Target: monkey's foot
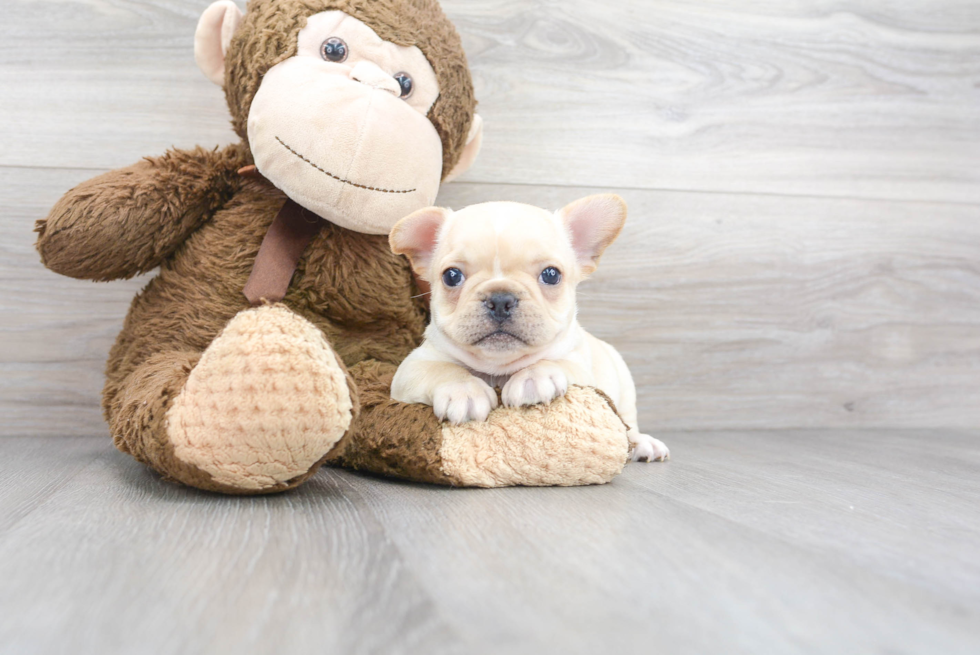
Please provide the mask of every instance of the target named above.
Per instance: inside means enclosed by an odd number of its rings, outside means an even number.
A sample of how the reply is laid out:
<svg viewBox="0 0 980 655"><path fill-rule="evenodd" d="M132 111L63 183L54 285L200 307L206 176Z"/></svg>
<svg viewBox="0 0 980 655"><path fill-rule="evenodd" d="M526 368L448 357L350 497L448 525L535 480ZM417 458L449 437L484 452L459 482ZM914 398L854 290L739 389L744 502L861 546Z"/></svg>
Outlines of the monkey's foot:
<svg viewBox="0 0 980 655"><path fill-rule="evenodd" d="M304 474L318 464L350 427L353 409L345 371L322 333L314 325L282 306L265 306L240 312L205 351L167 415L167 432L178 459L211 475L216 484L257 491L274 488Z"/></svg>
<svg viewBox="0 0 980 655"><path fill-rule="evenodd" d="M395 366L367 360L352 367L351 374L356 381L361 409L343 446L331 454L333 464L400 478L464 487L543 486L569 486L607 483L621 472L628 458L627 428L607 397L595 389L576 386L569 387L566 394L549 403L517 408L498 407L483 421L471 421L458 425L440 421L430 406L422 404L405 404L391 399L389 390Z"/></svg>
<svg viewBox="0 0 980 655"><path fill-rule="evenodd" d="M627 430L619 416L611 408L607 400L590 388L572 387L549 404L499 408L491 413L487 421L442 426L440 453L443 472L458 485L488 487L519 485L530 486L569 486L606 483L620 473L627 459Z"/></svg>

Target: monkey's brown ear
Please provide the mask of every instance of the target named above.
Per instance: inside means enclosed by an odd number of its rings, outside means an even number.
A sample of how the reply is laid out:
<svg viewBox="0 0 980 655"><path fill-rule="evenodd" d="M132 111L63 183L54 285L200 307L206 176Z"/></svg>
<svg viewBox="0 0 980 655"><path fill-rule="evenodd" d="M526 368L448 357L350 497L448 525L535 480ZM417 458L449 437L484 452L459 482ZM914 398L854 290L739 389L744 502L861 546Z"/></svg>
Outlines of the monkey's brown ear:
<svg viewBox="0 0 980 655"><path fill-rule="evenodd" d="M449 174L444 177L443 182L449 182L466 172L474 162L480 150L482 144L483 128L483 122L479 114L474 114L473 118L467 138L467 142L462 151L459 159Z"/></svg>
<svg viewBox="0 0 980 655"><path fill-rule="evenodd" d="M230 0L218 0L205 9L198 23L195 34L195 60L202 71L213 83L224 86L224 67L225 57L233 35L243 15L235 3Z"/></svg>
<svg viewBox="0 0 980 655"><path fill-rule="evenodd" d="M440 230L452 212L448 208L428 207L416 211L400 220L393 228L389 236L389 243L393 253L406 255L410 261L415 272L423 279L428 280L428 270L437 245Z"/></svg>
<svg viewBox="0 0 980 655"><path fill-rule="evenodd" d="M617 194L599 194L586 197L573 202L558 211L558 215L567 228L578 262L584 274L592 273L597 267L599 259L604 250L615 240L622 228L627 214L626 202Z"/></svg>

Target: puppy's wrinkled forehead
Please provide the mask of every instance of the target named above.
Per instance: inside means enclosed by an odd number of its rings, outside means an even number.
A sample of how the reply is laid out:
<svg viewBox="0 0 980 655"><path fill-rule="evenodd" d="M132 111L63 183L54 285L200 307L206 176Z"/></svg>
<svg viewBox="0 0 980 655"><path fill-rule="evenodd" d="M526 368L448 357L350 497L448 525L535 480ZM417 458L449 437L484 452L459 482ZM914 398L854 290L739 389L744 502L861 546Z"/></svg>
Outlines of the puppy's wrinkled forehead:
<svg viewBox="0 0 980 655"><path fill-rule="evenodd" d="M571 255L571 247L564 227L555 214L534 206L511 202L490 202L471 206L455 212L444 227L439 239L439 258L464 261L473 266L483 268L498 267L504 269L525 265L529 262L542 261Z"/></svg>

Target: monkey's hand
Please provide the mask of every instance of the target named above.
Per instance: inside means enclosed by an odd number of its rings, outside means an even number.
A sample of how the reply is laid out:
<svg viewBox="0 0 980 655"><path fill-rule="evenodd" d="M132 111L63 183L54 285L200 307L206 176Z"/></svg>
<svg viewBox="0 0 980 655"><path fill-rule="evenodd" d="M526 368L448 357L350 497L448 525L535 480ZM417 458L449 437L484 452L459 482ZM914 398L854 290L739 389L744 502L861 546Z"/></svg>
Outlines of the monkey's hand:
<svg viewBox="0 0 980 655"><path fill-rule="evenodd" d="M244 145L233 145L219 151L200 148L188 151L173 150L161 157L145 159L135 165L109 172L80 184L62 197L46 218L36 222L37 247L44 265L57 273L81 279L104 280L127 278L152 269L168 256L200 225L229 199L241 182L236 170L248 163Z"/></svg>

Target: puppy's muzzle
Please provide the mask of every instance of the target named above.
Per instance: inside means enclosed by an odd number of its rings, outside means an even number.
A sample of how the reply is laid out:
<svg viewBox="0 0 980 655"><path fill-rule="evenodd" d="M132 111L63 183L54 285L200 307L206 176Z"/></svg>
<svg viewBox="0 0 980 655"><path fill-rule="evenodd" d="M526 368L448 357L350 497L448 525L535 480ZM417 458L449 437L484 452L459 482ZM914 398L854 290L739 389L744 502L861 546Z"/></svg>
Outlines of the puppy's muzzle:
<svg viewBox="0 0 980 655"><path fill-rule="evenodd" d="M483 303L487 310L489 316L497 323L502 323L510 319L512 311L515 309L518 303L518 299L514 294L506 292L493 292Z"/></svg>

